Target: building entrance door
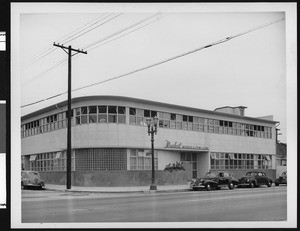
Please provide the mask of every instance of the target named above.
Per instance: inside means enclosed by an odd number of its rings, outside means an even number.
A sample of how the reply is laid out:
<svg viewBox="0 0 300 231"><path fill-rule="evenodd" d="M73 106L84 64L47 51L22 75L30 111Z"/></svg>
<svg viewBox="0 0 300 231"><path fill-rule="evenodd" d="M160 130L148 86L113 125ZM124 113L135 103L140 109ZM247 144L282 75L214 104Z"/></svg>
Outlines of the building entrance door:
<svg viewBox="0 0 300 231"><path fill-rule="evenodd" d="M180 161L185 162L189 162L191 165L191 174L192 178L197 178L197 153L191 152L181 152L180 155Z"/></svg>

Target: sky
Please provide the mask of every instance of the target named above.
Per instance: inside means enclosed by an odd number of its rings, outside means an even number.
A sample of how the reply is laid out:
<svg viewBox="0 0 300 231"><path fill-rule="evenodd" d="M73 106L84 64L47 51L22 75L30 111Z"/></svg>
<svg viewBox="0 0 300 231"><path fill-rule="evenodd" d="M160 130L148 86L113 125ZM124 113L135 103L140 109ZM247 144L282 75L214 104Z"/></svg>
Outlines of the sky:
<svg viewBox="0 0 300 231"><path fill-rule="evenodd" d="M286 142L286 111L287 103L286 93L286 22L284 12L277 10L259 10L240 4L241 8L216 7L206 8L197 3L194 7L185 7L169 5L165 7L142 7L132 4L115 8L98 5L92 10L88 9L88 4L80 10L66 10L58 4L46 10L33 7L20 14L19 21L20 94L21 116L37 110L67 100L67 91L67 54L62 48L54 47L53 43L64 43L66 47L70 45L75 49L84 49L88 54L77 54L72 57L72 97L92 95L115 95L132 97L210 110L225 106L246 106L245 116L254 117L273 115L274 120L280 122L278 127L282 133L279 137L280 142ZM230 36L234 36L246 32L246 33L227 41L143 70L141 69L185 53L225 39ZM136 72L114 80L89 87L88 86L109 79L121 76L137 70ZM45 101L28 106L27 105L41 100ZM69 42L73 33L77 37ZM82 87L87 87L80 90L75 90ZM281 19L283 20L267 25Z"/></svg>

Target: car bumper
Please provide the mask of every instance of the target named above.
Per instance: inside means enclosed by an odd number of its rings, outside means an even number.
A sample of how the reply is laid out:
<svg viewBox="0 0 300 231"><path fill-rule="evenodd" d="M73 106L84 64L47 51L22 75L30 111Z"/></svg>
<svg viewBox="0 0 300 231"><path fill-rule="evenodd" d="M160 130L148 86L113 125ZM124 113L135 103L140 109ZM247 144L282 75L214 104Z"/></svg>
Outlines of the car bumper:
<svg viewBox="0 0 300 231"><path fill-rule="evenodd" d="M238 186L249 186L251 184L249 182L246 182L242 183L238 183Z"/></svg>
<svg viewBox="0 0 300 231"><path fill-rule="evenodd" d="M203 185L196 185L198 186L193 186L190 188L195 189L202 189L206 187Z"/></svg>
<svg viewBox="0 0 300 231"><path fill-rule="evenodd" d="M37 187L44 187L45 185L41 183L42 184L35 184L29 183L24 186Z"/></svg>

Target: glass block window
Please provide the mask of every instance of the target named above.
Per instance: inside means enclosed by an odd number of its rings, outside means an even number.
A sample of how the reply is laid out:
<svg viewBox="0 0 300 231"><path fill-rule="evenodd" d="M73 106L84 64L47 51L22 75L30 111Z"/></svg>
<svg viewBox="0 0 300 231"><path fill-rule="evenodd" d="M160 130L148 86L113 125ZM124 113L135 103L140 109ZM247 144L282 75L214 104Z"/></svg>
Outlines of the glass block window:
<svg viewBox="0 0 300 231"><path fill-rule="evenodd" d="M76 160L75 162L76 170L126 170L127 168L127 158L126 149L122 149L102 148L104 149L98 148L89 148L87 149L76 149Z"/></svg>

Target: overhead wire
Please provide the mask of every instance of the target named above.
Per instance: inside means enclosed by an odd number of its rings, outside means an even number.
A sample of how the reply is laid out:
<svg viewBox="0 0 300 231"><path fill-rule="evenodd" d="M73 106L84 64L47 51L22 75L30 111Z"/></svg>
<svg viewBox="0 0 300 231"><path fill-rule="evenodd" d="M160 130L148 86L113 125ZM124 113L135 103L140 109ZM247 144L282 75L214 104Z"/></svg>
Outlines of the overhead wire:
<svg viewBox="0 0 300 231"><path fill-rule="evenodd" d="M185 56L199 51L208 48L222 43L227 42L233 39L244 35L260 29L271 25L281 21L285 20L285 18L280 18L282 19L275 20L271 22L254 28L237 34L232 36L229 36L224 39L219 40L211 43L209 44L181 54L161 61L129 72L121 75L104 80L91 84L81 87L77 88L71 91L73 92L101 84L107 82L122 78L135 73L154 67L171 61ZM47 98L43 100L39 100L39 101L21 106L21 108L22 108L39 103L43 101L47 101L48 100L65 94L68 92L64 92Z"/></svg>
<svg viewBox="0 0 300 231"><path fill-rule="evenodd" d="M115 40L125 36L134 32L147 26L155 22L156 22L156 21L152 21L148 23L136 28L136 29L133 30L119 36L115 38L101 44L97 46L93 47L89 49L86 50L89 51L90 51L95 49L99 47L109 43ZM166 15L162 15L158 20L157 18L157 21L161 19L164 17L166 17Z"/></svg>
<svg viewBox="0 0 300 231"><path fill-rule="evenodd" d="M93 42L93 44L97 44L97 43L102 42L125 31L130 29L160 14L161 13L157 13L153 15L134 24L125 28L110 35L102 39L97 41L98 42ZM67 59L64 59L60 61L52 67L44 72L29 80L23 83L22 85L25 85L40 77L41 77L58 67L67 62ZM134 30L135 31L150 24L150 23L147 24L138 28ZM89 47L90 45L91 44L87 45L83 48L80 49L85 49L85 47ZM130 34L128 33L126 34L118 37L118 38L122 37L128 34ZM108 42L107 43L111 42L117 39L117 38L114 39ZM87 51L91 50L96 48L96 47L88 50ZM152 21L151 23L153 23ZM129 32L132 33L133 31L132 32ZM102 45L104 45L103 43ZM96 46L98 47L100 46Z"/></svg>
<svg viewBox="0 0 300 231"><path fill-rule="evenodd" d="M115 13L109 13L108 15L106 14L99 16L96 18L90 21L82 26L78 28L66 35L60 38L55 40L56 42L62 44L67 43L64 41L66 41L76 35L87 29L92 26L100 22L101 22L108 17L114 14Z"/></svg>
<svg viewBox="0 0 300 231"><path fill-rule="evenodd" d="M43 72L31 79L22 83L23 86L41 77L45 75L51 71L67 62L67 60L69 59L65 58L61 60L57 63L57 64L49 69Z"/></svg>
<svg viewBox="0 0 300 231"><path fill-rule="evenodd" d="M120 30L106 37L89 44L81 48L82 49L86 50L87 49L97 44L114 36L121 33L134 27L141 24L146 21L160 14L161 13L157 13L153 15L151 15L151 16L141 20L136 23L134 23L134 24Z"/></svg>
<svg viewBox="0 0 300 231"><path fill-rule="evenodd" d="M75 39L82 36L87 33L99 27L100 26L101 26L114 19L122 15L123 14L125 13L119 13L119 14L109 19L103 23L99 25L96 25L98 26L92 28L87 31L83 32L83 33L78 35L75 37L64 42L65 43L67 43L74 40Z"/></svg>
<svg viewBox="0 0 300 231"><path fill-rule="evenodd" d="M168 62L185 56L199 51L216 45L223 43L235 38L246 34L251 32L262 28L278 22L283 20L284 19L280 19L272 22L244 32L231 36L225 38L212 43L181 54L167 59L161 61L138 69L121 75L104 80L96 83L81 87L73 90L74 91L82 90L83 89L97 85L127 76L144 70L163 64Z"/></svg>
<svg viewBox="0 0 300 231"><path fill-rule="evenodd" d="M65 35L58 39L55 39L57 42L62 44L71 41L75 39L74 37L72 40L72 37L83 31L96 24L102 21L108 17L114 14L115 13L111 13L106 16L100 16L94 19L80 27L71 32L66 35ZM27 64L29 66L45 57L54 51L56 48L51 45L47 47L40 52L39 52L28 61ZM102 25L104 25L103 24L96 26L98 27ZM82 36L80 35L76 36L78 37Z"/></svg>

